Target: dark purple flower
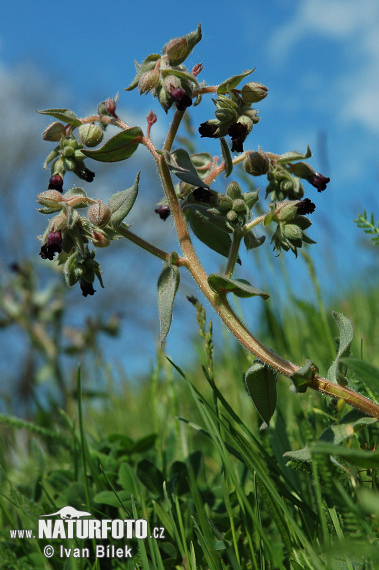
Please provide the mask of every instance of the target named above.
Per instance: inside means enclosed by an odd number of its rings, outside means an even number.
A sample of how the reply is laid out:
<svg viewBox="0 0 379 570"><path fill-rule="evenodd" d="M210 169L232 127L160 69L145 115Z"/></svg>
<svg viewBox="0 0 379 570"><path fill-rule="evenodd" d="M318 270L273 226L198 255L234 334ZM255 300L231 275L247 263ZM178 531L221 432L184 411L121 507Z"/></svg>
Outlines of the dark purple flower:
<svg viewBox="0 0 379 570"><path fill-rule="evenodd" d="M241 123L237 122L230 126L228 130L228 134L232 140L232 145L231 152L243 152L243 143L247 137L248 131L247 126Z"/></svg>
<svg viewBox="0 0 379 570"><path fill-rule="evenodd" d="M56 190L60 192L63 192L63 179L59 174L55 174L50 178L49 182L48 189L51 189Z"/></svg>
<svg viewBox="0 0 379 570"><path fill-rule="evenodd" d="M308 182L312 185L317 188L318 192L320 192L326 189L326 185L330 182L330 178L328 178L319 173L315 172L314 174L306 178Z"/></svg>
<svg viewBox="0 0 379 570"><path fill-rule="evenodd" d="M176 88L171 90L170 94L172 98L173 98L177 108L179 111L183 111L188 107L192 105L192 99L183 89L179 88Z"/></svg>
<svg viewBox="0 0 379 570"><path fill-rule="evenodd" d="M77 176L81 179L87 182L92 182L95 176L95 173L91 171L83 165L79 165L74 171Z"/></svg>
<svg viewBox="0 0 379 570"><path fill-rule="evenodd" d="M217 126L213 124L209 124L208 122L203 122L200 126L198 130L202 138L203 137L213 138L215 137L215 133L217 130Z"/></svg>
<svg viewBox="0 0 379 570"><path fill-rule="evenodd" d="M81 281L80 279L80 286L82 291L82 295L86 297L89 295L94 295L95 291L96 292L93 287L93 284L86 281L82 279Z"/></svg>
<svg viewBox="0 0 379 570"><path fill-rule="evenodd" d="M42 259L46 259L53 260L55 253L61 253L62 249L62 236L60 231L55 232L50 232L48 235L47 242L41 247L40 254Z"/></svg>
<svg viewBox="0 0 379 570"><path fill-rule="evenodd" d="M161 205L156 209L155 210L155 214L156 212L163 221L164 221L169 217L170 213L170 211L169 206L165 205Z"/></svg>
<svg viewBox="0 0 379 570"><path fill-rule="evenodd" d="M299 201L296 205L298 213L298 214L302 215L311 214L315 211L316 206L309 198L305 198L304 200Z"/></svg>
<svg viewBox="0 0 379 570"><path fill-rule="evenodd" d="M195 198L196 202L203 203L210 203L210 199L213 197L212 192L204 188L200 187L198 188L197 188L192 192L192 196Z"/></svg>

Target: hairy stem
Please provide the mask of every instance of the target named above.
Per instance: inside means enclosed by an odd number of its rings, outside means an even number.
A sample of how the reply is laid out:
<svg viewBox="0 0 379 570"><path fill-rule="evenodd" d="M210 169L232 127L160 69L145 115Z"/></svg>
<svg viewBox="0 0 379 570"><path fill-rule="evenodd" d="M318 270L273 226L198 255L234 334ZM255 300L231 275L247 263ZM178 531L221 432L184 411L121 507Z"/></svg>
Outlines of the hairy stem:
<svg viewBox="0 0 379 570"><path fill-rule="evenodd" d="M276 354L265 346L250 333L234 312L225 295L217 294L209 287L207 275L198 258L192 243L187 225L182 212L164 156L155 152L153 155L157 163L159 172L175 223L177 234L184 258L182 265L186 266L202 292L214 308L227 327L245 348L267 365L275 369L280 373L286 376L290 376L301 368ZM323 394L336 398L341 398L347 403L371 416L379 418L379 405L348 388L331 382L321 377L315 377L308 383L309 387ZM165 143L166 149L170 149L182 117L184 113L176 112L175 116ZM250 223L249 229L261 221L260 217ZM232 162L241 162L241 156ZM223 170L223 164L218 169Z"/></svg>
<svg viewBox="0 0 379 570"><path fill-rule="evenodd" d="M160 249L136 235L131 232L124 226L119 226L116 230L126 238L145 250L164 261L170 261L172 254L166 252ZM179 266L187 265L187 262L183 258L179 257L175 264Z"/></svg>

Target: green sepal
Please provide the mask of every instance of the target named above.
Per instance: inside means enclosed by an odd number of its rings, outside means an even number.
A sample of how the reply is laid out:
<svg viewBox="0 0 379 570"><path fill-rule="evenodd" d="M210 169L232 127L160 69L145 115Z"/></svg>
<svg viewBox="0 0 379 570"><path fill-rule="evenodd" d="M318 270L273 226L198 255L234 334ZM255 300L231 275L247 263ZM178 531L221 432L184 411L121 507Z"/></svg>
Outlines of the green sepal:
<svg viewBox="0 0 379 570"><path fill-rule="evenodd" d="M140 170L137 174L135 181L132 187L112 195L108 202L108 205L112 212L110 220L108 224L114 228L119 226L127 215L133 206L137 196L138 192L139 179L140 175Z"/></svg>
<svg viewBox="0 0 379 570"><path fill-rule="evenodd" d="M82 123L74 112L68 109L64 109L52 108L54 109L49 109L37 111L37 113L50 116L62 121L67 124L70 124L76 127L80 126Z"/></svg>
<svg viewBox="0 0 379 570"><path fill-rule="evenodd" d="M59 147L59 145L53 149L46 158L43 164L43 169L46 169L49 163L59 156L60 145Z"/></svg>
<svg viewBox="0 0 379 570"><path fill-rule="evenodd" d="M212 290L217 293L225 294L230 292L241 298L247 298L255 296L261 296L264 300L268 299L270 295L254 287L245 279L234 279L218 274L210 274L208 278L208 283Z"/></svg>
<svg viewBox="0 0 379 570"><path fill-rule="evenodd" d="M245 377L245 382L248 392L252 399L255 407L265 423L264 427L267 427L276 407L277 399L277 372L269 368L260 362L256 362L247 370Z"/></svg>
<svg viewBox="0 0 379 570"><path fill-rule="evenodd" d="M244 236L244 243L247 250L248 250L261 246L264 242L266 238L266 236L264 235L258 238L255 234L253 230L251 230L246 234Z"/></svg>
<svg viewBox="0 0 379 570"><path fill-rule="evenodd" d="M218 86L217 92L218 94L222 94L232 90L233 89L246 77L252 73L255 69L255 68L251 70L247 70L238 75L235 75L229 78L223 82Z"/></svg>
<svg viewBox="0 0 379 570"><path fill-rule="evenodd" d="M296 389L296 392L303 393L306 391L309 384L313 377L318 374L318 368L311 360L307 359L305 365L301 368L289 376L293 382Z"/></svg>
<svg viewBox="0 0 379 570"><path fill-rule="evenodd" d="M122 131L110 139L99 149L93 150L82 149L83 154L92 159L102 162L115 162L124 160L130 157L136 150L143 136L143 133L140 127L132 127L123 131Z"/></svg>
<svg viewBox="0 0 379 570"><path fill-rule="evenodd" d="M158 311L160 323L160 342L163 343L167 336L171 326L174 300L180 281L180 272L178 267L168 262L166 262L158 279L157 288L158 286Z"/></svg>
<svg viewBox="0 0 379 570"><path fill-rule="evenodd" d="M296 161L310 158L312 155L309 145L308 144L306 153L304 154L299 153L295 151L290 151L282 155L277 159L275 159L275 162L281 164L287 164L287 163Z"/></svg>
<svg viewBox="0 0 379 570"><path fill-rule="evenodd" d="M184 36L187 42L187 50L184 56L174 60L170 60L170 65L177 66L184 62L191 52L196 45L201 41L202 37L201 24L199 24L197 29ZM165 53L165 45L162 52Z"/></svg>
<svg viewBox="0 0 379 570"><path fill-rule="evenodd" d="M170 75L173 75L182 79L193 82L197 87L199 87L199 83L197 80L189 71L180 69L168 68L163 68L160 73L163 78Z"/></svg>
<svg viewBox="0 0 379 570"><path fill-rule="evenodd" d="M183 181L196 187L209 188L209 185L204 183L199 176L193 163L188 153L185 149L180 148L170 153L164 152L166 162L170 171Z"/></svg>
<svg viewBox="0 0 379 570"><path fill-rule="evenodd" d="M225 177L229 177L232 172L233 168L233 162L230 150L228 145L224 137L220 137L220 141L222 156L225 163L226 168L225 169Z"/></svg>
<svg viewBox="0 0 379 570"><path fill-rule="evenodd" d="M197 238L211 249L228 258L232 242L229 233L231 230L227 228L226 219L211 213L210 214L207 207L196 204L189 204L183 209L188 220L191 228Z"/></svg>
<svg viewBox="0 0 379 570"><path fill-rule="evenodd" d="M156 64L157 60L162 57L158 54L151 54L144 60L142 64L140 64L135 60L135 65L137 73L131 84L126 88L123 89L127 91L130 91L137 87L140 79L141 75L147 71L150 71L154 69Z"/></svg>
<svg viewBox="0 0 379 570"><path fill-rule="evenodd" d="M348 384L345 378L340 372L340 358L343 356L348 356L348 351L354 335L353 326L350 320L344 314L333 311L332 314L339 328L340 333L338 353L335 359L329 369L327 375L327 379L332 382L336 382L339 384L344 385Z"/></svg>

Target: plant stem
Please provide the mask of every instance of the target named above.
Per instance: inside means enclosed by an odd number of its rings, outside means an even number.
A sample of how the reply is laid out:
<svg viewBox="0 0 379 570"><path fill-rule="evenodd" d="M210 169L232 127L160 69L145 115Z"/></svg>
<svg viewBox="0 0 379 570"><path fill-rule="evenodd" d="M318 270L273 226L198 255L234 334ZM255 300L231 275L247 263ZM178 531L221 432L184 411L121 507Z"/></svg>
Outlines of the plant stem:
<svg viewBox="0 0 379 570"><path fill-rule="evenodd" d="M171 254L161 250L133 233L123 226L119 226L116 230L120 233L125 237L140 247L145 250L164 261L169 261L171 258ZM180 257L179 257L175 264L179 266L187 265L187 261Z"/></svg>
<svg viewBox="0 0 379 570"><path fill-rule="evenodd" d="M290 376L301 368L276 354L266 347L249 332L230 306L225 294L217 294L209 287L207 275L199 260L192 244L187 224L183 215L164 156L155 152L153 155L156 161L166 196L169 202L171 212L173 216L179 241L184 257L182 264L186 266L202 292L214 308L227 327L245 348L267 365L275 369L280 373L286 376ZM347 403L371 416L379 418L379 405L348 388L331 382L321 377L314 377L309 383L309 387L321 393L336 398L341 398ZM184 112L176 112L166 139L166 150L170 149ZM261 216L249 223L248 230L262 221Z"/></svg>
<svg viewBox="0 0 379 570"><path fill-rule="evenodd" d="M185 111L178 111L178 109L175 113L171 124L164 144L163 149L169 152L171 150L173 142L174 142L176 135Z"/></svg>
<svg viewBox="0 0 379 570"><path fill-rule="evenodd" d="M225 276L230 278L232 277L235 265L238 258L238 254L240 245L243 235L242 231L235 230L233 234L233 238L228 260L227 266L225 272Z"/></svg>

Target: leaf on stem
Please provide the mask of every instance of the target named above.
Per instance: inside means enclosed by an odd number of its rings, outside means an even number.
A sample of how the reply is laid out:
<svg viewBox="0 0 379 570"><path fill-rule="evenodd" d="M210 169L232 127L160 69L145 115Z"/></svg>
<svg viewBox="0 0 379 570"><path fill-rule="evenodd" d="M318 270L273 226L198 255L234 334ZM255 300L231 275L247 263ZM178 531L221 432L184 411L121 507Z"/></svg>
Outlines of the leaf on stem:
<svg viewBox="0 0 379 570"><path fill-rule="evenodd" d="M223 160L225 163L225 177L229 177L232 172L233 168L233 162L229 147L224 137L220 137L220 141L221 149Z"/></svg>
<svg viewBox="0 0 379 570"><path fill-rule="evenodd" d="M37 111L37 113L50 116L62 121L67 124L70 124L77 127L81 125L82 123L74 112L68 109L52 108L54 109L49 109Z"/></svg>
<svg viewBox="0 0 379 570"><path fill-rule="evenodd" d="M225 218L221 218L221 216L217 216L209 212L207 207L195 204L187 204L183 209L192 230L196 237L211 249L228 258L231 249L232 241L230 236L226 228Z"/></svg>
<svg viewBox="0 0 379 570"><path fill-rule="evenodd" d="M293 382L296 392L303 393L306 391L308 386L314 375L318 373L318 368L310 359L306 359L306 364L301 368L289 376Z"/></svg>
<svg viewBox="0 0 379 570"><path fill-rule="evenodd" d="M158 309L160 324L160 339L162 345L167 336L171 326L174 300L180 281L180 272L178 267L167 262L165 264L159 277L157 285L158 289Z"/></svg>
<svg viewBox="0 0 379 570"><path fill-rule="evenodd" d="M338 325L340 333L339 346L336 358L330 367L327 374L327 379L332 382L336 382L342 385L346 385L347 382L344 376L340 371L340 357L348 355L347 352L353 339L353 327L351 321L346 316L341 313L335 312L333 310L332 314Z"/></svg>
<svg viewBox="0 0 379 570"><path fill-rule="evenodd" d="M171 172L184 181L196 187L202 187L209 188L209 186L200 178L192 161L188 153L185 149L180 148L170 153L166 151L164 154L167 165Z"/></svg>
<svg viewBox="0 0 379 570"><path fill-rule="evenodd" d="M259 362L255 362L247 371L245 377L245 383L248 391L259 414L267 425L261 427L267 427L276 407L277 397L277 391L276 387L278 373Z"/></svg>
<svg viewBox="0 0 379 570"><path fill-rule="evenodd" d="M309 145L308 144L306 154L299 153L295 151L290 151L282 155L277 159L274 160L278 163L286 164L290 162L307 159L311 157L312 155Z"/></svg>
<svg viewBox="0 0 379 570"><path fill-rule="evenodd" d="M82 149L83 154L88 157L101 162L115 162L124 160L130 157L135 152L143 137L143 133L140 127L132 127L117 134L109 140L99 149L93 150Z"/></svg>
<svg viewBox="0 0 379 570"><path fill-rule="evenodd" d="M261 296L264 300L268 299L270 295L254 287L245 279L233 279L222 275L214 274L210 274L208 278L208 282L213 291L224 294L232 292L232 293L241 298L247 298L255 296Z"/></svg>
<svg viewBox="0 0 379 570"><path fill-rule="evenodd" d="M123 191L113 194L109 200L108 205L112 212L109 224L115 228L119 226L127 215L133 206L137 196L138 192L138 188L139 182L140 172L138 172L133 186Z"/></svg>
<svg viewBox="0 0 379 570"><path fill-rule="evenodd" d="M229 78L223 82L218 86L217 92L218 94L222 94L227 92L235 88L242 80L243 79L252 73L255 69L255 68L251 70L247 70L238 75L235 75Z"/></svg>

